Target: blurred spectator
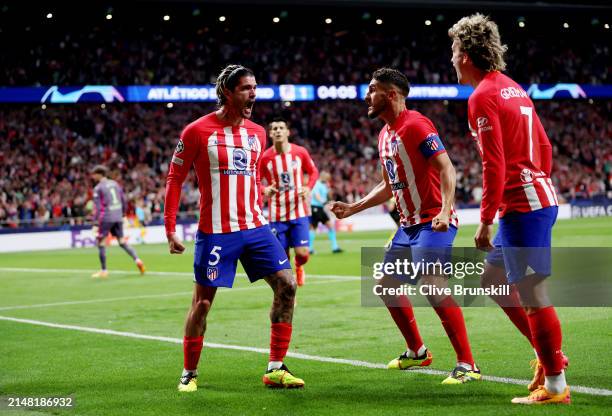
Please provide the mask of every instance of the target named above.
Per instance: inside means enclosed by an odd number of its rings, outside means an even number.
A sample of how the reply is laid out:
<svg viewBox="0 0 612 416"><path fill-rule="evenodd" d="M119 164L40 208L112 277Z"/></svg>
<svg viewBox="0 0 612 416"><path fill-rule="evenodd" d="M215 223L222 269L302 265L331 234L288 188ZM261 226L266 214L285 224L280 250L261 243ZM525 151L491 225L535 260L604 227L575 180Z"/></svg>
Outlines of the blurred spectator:
<svg viewBox="0 0 612 416"><path fill-rule="evenodd" d="M170 109L156 105L119 104L102 107L92 105L50 106L46 110L31 106L0 106L0 227L35 226L85 223L91 211L91 185L88 173L93 165L103 163L111 169L111 176L123 185L130 203L128 215L134 215L137 206L146 223L161 219L168 165L182 127L198 117L211 111L212 105L182 104ZM353 101L328 101L312 103L294 103L289 108L279 103L257 103L253 120L262 124L280 112L291 121L292 141L307 147L318 167L331 173L334 198L350 201L361 199L381 179L377 148L377 137L382 124L367 118L365 104ZM612 101L568 101L537 101L537 111L553 144L554 164L552 178L562 201L612 193L612 124L609 120ZM433 120L457 169L457 206L477 205L482 197L480 162L475 145L467 130L465 102L409 102L409 108L420 111ZM199 194L193 171L183 187L180 210L196 216Z"/></svg>

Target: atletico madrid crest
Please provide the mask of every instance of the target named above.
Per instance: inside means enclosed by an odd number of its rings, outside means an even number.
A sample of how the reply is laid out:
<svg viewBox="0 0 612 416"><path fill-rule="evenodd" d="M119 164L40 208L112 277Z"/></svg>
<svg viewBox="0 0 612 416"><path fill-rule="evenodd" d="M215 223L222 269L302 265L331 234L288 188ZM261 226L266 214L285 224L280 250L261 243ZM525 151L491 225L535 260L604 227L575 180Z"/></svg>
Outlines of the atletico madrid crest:
<svg viewBox="0 0 612 416"><path fill-rule="evenodd" d="M429 133L427 137L426 145L430 150L435 152L439 149L438 136L434 133Z"/></svg>
<svg viewBox="0 0 612 416"><path fill-rule="evenodd" d="M210 281L214 281L218 276L218 269L215 267L208 267L207 270L207 277Z"/></svg>
<svg viewBox="0 0 612 416"><path fill-rule="evenodd" d="M249 135L247 140L249 149L255 149L257 138L255 135Z"/></svg>
<svg viewBox="0 0 612 416"><path fill-rule="evenodd" d="M435 139L436 138L432 138L428 140L427 144L430 149L434 151L435 151L440 147Z"/></svg>

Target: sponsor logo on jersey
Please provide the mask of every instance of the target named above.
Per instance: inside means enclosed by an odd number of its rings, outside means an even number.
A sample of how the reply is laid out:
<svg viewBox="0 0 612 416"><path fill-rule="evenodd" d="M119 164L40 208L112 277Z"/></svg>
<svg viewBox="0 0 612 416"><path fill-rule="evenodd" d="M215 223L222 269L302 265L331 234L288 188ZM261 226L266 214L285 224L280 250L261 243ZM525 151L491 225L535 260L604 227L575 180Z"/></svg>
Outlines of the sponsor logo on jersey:
<svg viewBox="0 0 612 416"><path fill-rule="evenodd" d="M245 151L241 148L237 148L233 150L233 161L234 167L238 170L245 170L247 167L248 161L248 157Z"/></svg>
<svg viewBox="0 0 612 416"><path fill-rule="evenodd" d="M291 183L291 177L289 173L287 172L281 172L280 175L281 183L285 185L287 185Z"/></svg>
<svg viewBox="0 0 612 416"><path fill-rule="evenodd" d="M246 170L226 169L221 171L225 175L236 175L249 176L253 176L253 172Z"/></svg>
<svg viewBox="0 0 612 416"><path fill-rule="evenodd" d="M177 156L173 156L172 161L172 163L174 163L180 166L182 166L184 164L184 160L180 158Z"/></svg>
<svg viewBox="0 0 612 416"><path fill-rule="evenodd" d="M528 94L521 88L520 88L511 87L501 88L500 93L501 97L507 100L507 99L514 98L527 98Z"/></svg>
<svg viewBox="0 0 612 416"><path fill-rule="evenodd" d="M398 183L394 183L391 185L392 191L396 191L407 188L408 187L406 183L404 182L396 182Z"/></svg>
<svg viewBox="0 0 612 416"><path fill-rule="evenodd" d="M533 181L533 172L530 170L526 168L521 171L520 176L522 182L529 183Z"/></svg>
<svg viewBox="0 0 612 416"><path fill-rule="evenodd" d="M396 179L395 167L393 161L390 159L386 159L385 162L385 168L388 174L389 180L393 183Z"/></svg>
<svg viewBox="0 0 612 416"><path fill-rule="evenodd" d="M184 150L184 144L182 140L183 139L179 139L178 143L175 150L175 154L179 154L183 152Z"/></svg>
<svg viewBox="0 0 612 416"><path fill-rule="evenodd" d="M477 121L477 125L478 133L480 133L488 131L493 130L493 128L490 124L489 126L489 122L488 118L483 116L484 117L478 117L476 121Z"/></svg>

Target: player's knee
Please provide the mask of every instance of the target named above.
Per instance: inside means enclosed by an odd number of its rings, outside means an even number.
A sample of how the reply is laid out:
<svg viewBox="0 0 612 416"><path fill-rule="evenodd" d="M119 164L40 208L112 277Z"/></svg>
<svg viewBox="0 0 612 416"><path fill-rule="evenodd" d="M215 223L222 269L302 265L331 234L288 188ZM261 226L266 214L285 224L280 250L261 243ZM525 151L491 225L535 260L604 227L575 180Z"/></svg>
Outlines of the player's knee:
<svg viewBox="0 0 612 416"><path fill-rule="evenodd" d="M192 308L198 316L205 317L207 314L211 307L211 301L208 299L194 299L193 303L192 304Z"/></svg>
<svg viewBox="0 0 612 416"><path fill-rule="evenodd" d="M280 279L279 285L277 286L278 290L278 295L284 298L294 298L297 290L297 283L292 273L286 270L282 270L282 276Z"/></svg>
<svg viewBox="0 0 612 416"><path fill-rule="evenodd" d="M288 281L286 286L284 289L284 293L287 297L291 297L291 298L295 297L295 296L297 289L297 284L296 280L293 277Z"/></svg>

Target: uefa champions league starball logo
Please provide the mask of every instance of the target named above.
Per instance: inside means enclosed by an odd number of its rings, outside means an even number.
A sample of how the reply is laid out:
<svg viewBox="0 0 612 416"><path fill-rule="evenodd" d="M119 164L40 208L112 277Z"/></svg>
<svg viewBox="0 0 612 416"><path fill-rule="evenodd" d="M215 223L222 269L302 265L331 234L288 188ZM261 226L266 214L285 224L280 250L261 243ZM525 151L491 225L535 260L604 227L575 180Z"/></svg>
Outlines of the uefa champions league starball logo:
<svg viewBox="0 0 612 416"><path fill-rule="evenodd" d="M175 154L179 154L183 152L184 150L184 144L182 140L183 139L179 139L175 152Z"/></svg>

